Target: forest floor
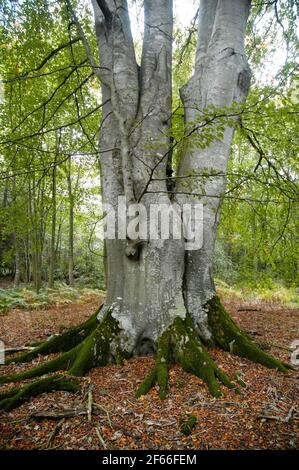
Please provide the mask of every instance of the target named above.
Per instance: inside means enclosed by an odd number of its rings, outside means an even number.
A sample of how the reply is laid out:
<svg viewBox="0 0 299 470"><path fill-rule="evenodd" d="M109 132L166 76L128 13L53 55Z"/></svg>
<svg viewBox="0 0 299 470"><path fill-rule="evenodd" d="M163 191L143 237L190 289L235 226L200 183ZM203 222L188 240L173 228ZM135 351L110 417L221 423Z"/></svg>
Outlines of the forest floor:
<svg viewBox="0 0 299 470"><path fill-rule="evenodd" d="M147 395L136 400L135 392L138 385L153 364L153 359L148 357L128 359L122 367L112 365L91 370L82 381L85 394L76 395L66 392L55 392L38 396L9 413L0 412L0 449L9 449L198 449L293 449L299 446L299 409L298 404L299 370L293 371L287 375L251 362L214 348L210 353L216 361L232 378L237 372L246 384L240 395L223 388L223 396L219 399L212 398L205 384L199 379L182 371L181 367L175 366L170 370L170 388L168 397L162 402L155 388ZM268 302L246 302L232 297L223 299L226 308L245 331L251 334L261 346L276 357L289 362L291 353L290 348L291 342L298 338L299 310ZM52 334L61 332L66 328L82 321L95 311L101 300L100 296L93 295L83 303L76 303L35 310L13 309L0 318L0 338L4 341L6 348L18 346L42 339ZM180 429L180 422L187 419L191 412L198 420L190 436L185 436ZM48 358L40 357L29 364L6 366L0 374L27 369ZM53 419L47 419L36 416L47 411L61 416ZM65 418L59 413L76 409L77 416ZM91 400L95 403L91 417L86 411Z"/></svg>

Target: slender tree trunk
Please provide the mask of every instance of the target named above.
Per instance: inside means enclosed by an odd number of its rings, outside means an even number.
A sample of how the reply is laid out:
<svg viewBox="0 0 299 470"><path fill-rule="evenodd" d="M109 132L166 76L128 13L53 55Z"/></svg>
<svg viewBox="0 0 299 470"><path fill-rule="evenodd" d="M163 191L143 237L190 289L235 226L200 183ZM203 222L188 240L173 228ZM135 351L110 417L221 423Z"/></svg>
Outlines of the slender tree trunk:
<svg viewBox="0 0 299 470"><path fill-rule="evenodd" d="M68 275L69 285L72 286L74 285L74 198L72 186L72 167L71 156L68 160L68 166L67 179L68 187L69 209L69 233L68 256Z"/></svg>
<svg viewBox="0 0 299 470"><path fill-rule="evenodd" d="M20 282L20 250L18 237L16 231L14 234L15 253L15 267L14 282L14 286L17 287L19 286Z"/></svg>
<svg viewBox="0 0 299 470"><path fill-rule="evenodd" d="M54 285L54 274L56 258L56 251L55 247L56 237L56 215L57 211L56 198L56 167L57 155L55 154L54 164L52 176L52 213L51 236L50 244L49 263L48 286L53 289Z"/></svg>
<svg viewBox="0 0 299 470"><path fill-rule="evenodd" d="M14 282L14 286L18 288L20 281L20 246L18 232L16 225L16 222L14 222L14 230L13 237L14 241L15 261ZM13 181L13 204L14 202L16 209L17 202L16 181L14 176Z"/></svg>
<svg viewBox="0 0 299 470"><path fill-rule="evenodd" d="M33 181L29 181L29 192L28 196L29 206L29 216L31 228L31 235L30 239L31 243L32 268L32 273L33 277L34 287L37 293L39 292L41 285L41 277L39 261L39 246L37 221L36 200L36 186L35 176L33 173L32 180Z"/></svg>

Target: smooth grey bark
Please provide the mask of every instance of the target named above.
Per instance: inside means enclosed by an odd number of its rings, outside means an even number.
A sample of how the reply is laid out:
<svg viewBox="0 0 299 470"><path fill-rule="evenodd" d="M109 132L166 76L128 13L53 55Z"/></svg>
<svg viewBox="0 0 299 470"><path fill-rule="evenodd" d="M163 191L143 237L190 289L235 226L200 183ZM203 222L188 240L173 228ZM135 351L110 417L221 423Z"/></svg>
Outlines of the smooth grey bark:
<svg viewBox="0 0 299 470"><path fill-rule="evenodd" d="M247 95L250 79L250 71L244 49L245 32L250 4L249 0L226 0L218 1L202 0L200 5L198 39L198 44L196 56L195 71L187 85L180 91L185 109L185 117L187 126L194 122L198 113L211 105L217 108L229 107L235 102L243 102ZM195 196L203 205L203 246L201 250L187 252L185 278L185 298L188 311L199 328L202 337L206 340L211 339L205 305L215 294L215 288L213 278L213 267L214 247L220 214L221 196L225 191L227 167L235 125L225 127L223 138L214 140L209 146L203 149L198 148L188 149L181 160L179 172L180 176L206 173L219 175L214 177L193 179L191 190L183 178L179 180L178 192L188 191L194 194L207 194L202 197ZM186 198L180 196L180 200L185 199L193 199L192 195Z"/></svg>
<svg viewBox="0 0 299 470"><path fill-rule="evenodd" d="M149 209L151 203L163 203L170 208L175 207L172 198L167 191L166 178L167 161L171 153L170 135L172 107L171 86L173 13L171 0L144 0L145 26L141 65L136 63L126 0L106 0L104 9L103 2L93 0L102 82L103 107L100 138L100 161L102 176L103 202L116 208L118 196L126 195L128 206L140 201ZM140 354L154 349L157 338L173 321L176 316L185 317L187 311L191 314L203 339L208 340L212 337L207 324L204 305L215 293L212 270L212 262L215 238L219 216L220 197L225 187L225 177L207 180L204 189L211 197L185 196L178 194L185 191L184 180L177 187L178 193L174 201L181 204L193 200L202 201L204 205L204 244L202 250L186 253L184 240L152 240L134 245L135 258L128 256L128 250L136 240L107 240L107 292L106 307L112 310L122 329L123 346L128 352ZM203 0L200 7L197 50L194 75L182 91L187 128L197 113L210 103L216 106L230 105L234 101L243 101L247 92L248 67L244 53L244 39L246 22L249 10L249 0ZM223 139L213 142L207 149L191 151L188 146L180 166L179 175L184 176L195 170L205 169L226 172L230 146L233 135L233 127L226 127ZM203 190L202 185L194 180L191 192L197 194Z"/></svg>

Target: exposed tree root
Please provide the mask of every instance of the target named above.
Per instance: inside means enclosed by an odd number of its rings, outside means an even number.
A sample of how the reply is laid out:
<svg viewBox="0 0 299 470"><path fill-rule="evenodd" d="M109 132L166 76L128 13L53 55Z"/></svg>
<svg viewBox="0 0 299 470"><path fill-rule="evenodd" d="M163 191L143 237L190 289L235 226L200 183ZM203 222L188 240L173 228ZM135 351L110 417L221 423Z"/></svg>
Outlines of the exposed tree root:
<svg viewBox="0 0 299 470"><path fill-rule="evenodd" d="M48 340L37 343L37 346L33 349L22 354L16 357L10 358L6 360L6 364L15 363L21 363L28 362L40 355L45 355L58 352L62 352L70 350L78 344L92 332L98 325L97 317L99 310L91 316L88 320L81 324L69 329L65 333L53 337Z"/></svg>
<svg viewBox="0 0 299 470"><path fill-rule="evenodd" d="M18 388L14 388L9 391L5 393L0 394L0 408L6 411L10 411L15 408L21 405L25 401L30 400L30 398L38 395L42 393L47 392L61 390L65 391L76 392L80 390L80 386L79 381L73 378L68 378L62 375L55 375L57 376L52 376L41 379L28 384L23 387Z"/></svg>
<svg viewBox="0 0 299 470"><path fill-rule="evenodd" d="M54 359L43 363L35 368L19 373L0 377L0 384L11 382L16 382L35 377L39 377L46 374L62 370L67 370L71 375L82 376L90 369L98 365L106 365L110 359L110 352L112 340L116 337L120 330L119 329L117 323L112 317L110 312L107 312L100 323L96 318L97 325L89 335L85 337L81 343ZM77 336L77 330L74 335ZM120 350L116 352L120 354ZM91 318L94 320L94 316Z"/></svg>
<svg viewBox="0 0 299 470"><path fill-rule="evenodd" d="M82 324L37 346L36 348L8 361L9 362L26 362L41 354L47 354L55 352L63 352L59 356L36 367L20 373L0 377L0 384L38 377L65 369L71 376L82 376L90 369L97 366L103 366L110 362L120 363L128 354L120 347L120 327L108 309L100 321L97 319L98 311L88 320ZM210 356L202 343L190 316L183 319L177 316L173 323L160 337L157 342L155 365L141 384L136 392L137 396L145 394L157 383L159 388L159 395L162 400L167 396L169 367L173 363L179 363L185 371L193 374L202 379L207 385L212 395L218 398L221 394L221 384L238 392L238 388L215 363ZM209 324L215 343L227 351L245 357L269 367L285 372L293 367L273 358L260 349L246 333L242 332L223 307L218 297L214 297L207 305ZM68 390L73 391L78 389L78 383L60 376L42 378L21 388L16 388L0 396L0 408L8 410L13 408L36 394L51 390Z"/></svg>
<svg viewBox="0 0 299 470"><path fill-rule="evenodd" d="M212 395L215 397L221 396L221 391L217 378L224 385L229 388L234 388L238 390L237 386L230 381L228 377L214 362L201 342L191 319L188 315L185 319L177 317L174 322L163 334L158 341L157 354L154 368L149 373L139 387L136 393L137 397L147 393L157 382L159 387L159 395L162 400L167 396L168 369L170 364L176 362L181 365L184 370L195 375L203 380L207 384Z"/></svg>
<svg viewBox="0 0 299 470"><path fill-rule="evenodd" d="M246 333L241 330L230 316L221 303L220 299L215 295L207 304L209 325L216 343L218 345L223 349L239 356L248 358L254 362L259 363L267 367L277 369L283 372L294 368L290 364L282 362L270 356L260 349Z"/></svg>

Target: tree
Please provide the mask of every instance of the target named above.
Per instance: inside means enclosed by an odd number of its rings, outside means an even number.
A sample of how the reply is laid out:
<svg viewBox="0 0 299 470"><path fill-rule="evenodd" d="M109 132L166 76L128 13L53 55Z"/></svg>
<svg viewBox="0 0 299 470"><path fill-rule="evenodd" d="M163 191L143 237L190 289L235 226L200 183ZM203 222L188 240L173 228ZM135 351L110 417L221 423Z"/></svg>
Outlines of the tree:
<svg viewBox="0 0 299 470"><path fill-rule="evenodd" d="M139 388L138 395L145 393L158 381L161 399L166 397L169 365L176 361L186 370L203 379L215 397L221 394L219 382L232 389L237 387L211 358L205 346L217 345L226 350L284 372L290 368L259 349L247 335L241 331L225 310L216 294L213 277L213 256L221 203L225 189L227 167L234 130L241 115L247 111L244 103L249 89L250 73L244 50L245 33L250 4L248 0L200 0L196 56L193 76L181 90L185 124L183 136L175 141L172 135L172 75L173 12L171 0L144 0L145 23L141 65L136 60L126 0L93 0L100 65L96 61L71 3L66 1L95 75L100 79L103 99L100 140L100 156L103 202L117 212L120 196L125 196L127 209L133 217L136 212L136 204L142 202L149 214L151 205L162 204L170 211L187 204L203 203L203 244L200 249L188 250L184 238L152 239L130 236L106 240L107 272L107 296L103 307L83 324L38 346L33 350L18 357L14 362L28 361L40 354L63 352L58 358L16 375L1 377L1 383L39 376L65 368L71 376L81 376L92 367L113 361L120 362L129 356L156 353L156 364ZM57 378L41 379L29 387L9 393L0 404L3 409L10 409L29 394L64 386L71 387L72 382ZM180 154L179 164L174 175L172 157L174 150Z"/></svg>

